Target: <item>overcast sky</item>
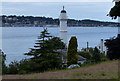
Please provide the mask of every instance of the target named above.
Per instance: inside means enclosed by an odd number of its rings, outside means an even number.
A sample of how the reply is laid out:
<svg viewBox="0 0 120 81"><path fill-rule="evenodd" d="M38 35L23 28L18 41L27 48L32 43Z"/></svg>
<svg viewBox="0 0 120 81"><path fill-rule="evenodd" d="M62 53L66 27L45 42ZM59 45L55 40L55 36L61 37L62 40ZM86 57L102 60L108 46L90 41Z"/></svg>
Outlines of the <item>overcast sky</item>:
<svg viewBox="0 0 120 81"><path fill-rule="evenodd" d="M111 20L111 18L107 16L106 16L109 12L110 10L114 5L111 0L103 0L107 2L45 2L47 3L41 2L3 2L2 5L2 15L19 15L36 16L43 16L55 18L58 18L61 10L62 10L62 6L64 5L67 12L68 17L71 18L80 20L85 19L91 19L103 21L118 21L116 20ZM23 1L21 0L3 0L6 1ZM88 0L91 1L104 1L102 0ZM34 1L32 0L23 0L26 1ZM43 1L43 0L33 0L36 1ZM48 1L49 0L45 0L44 1ZM72 1L74 0L70 0L68 1ZM78 1L82 1L84 0L80 0ZM64 0L60 0L62 1L64 1ZM56 0L52 0L54 1ZM57 0L59 1L61 1L59 0ZM66 0L67 1L69 0Z"/></svg>
<svg viewBox="0 0 120 81"><path fill-rule="evenodd" d="M2 2L112 2L114 0L2 0Z"/></svg>

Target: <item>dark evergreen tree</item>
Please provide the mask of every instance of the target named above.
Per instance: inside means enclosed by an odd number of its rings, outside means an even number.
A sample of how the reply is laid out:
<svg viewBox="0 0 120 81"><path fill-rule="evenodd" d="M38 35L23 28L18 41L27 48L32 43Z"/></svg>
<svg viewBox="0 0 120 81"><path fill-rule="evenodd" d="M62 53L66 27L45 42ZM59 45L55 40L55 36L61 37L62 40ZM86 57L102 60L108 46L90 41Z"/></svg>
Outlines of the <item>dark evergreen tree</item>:
<svg viewBox="0 0 120 81"><path fill-rule="evenodd" d="M50 32L49 34L47 28L43 30L40 34L40 36L38 36L37 44L36 42L35 44L37 45L33 46L36 48L29 48L32 50L29 52L24 54L27 55L28 55L36 57L43 56L46 52L47 54L47 49L49 49L45 46L47 46L45 42L51 38L53 37L50 35Z"/></svg>
<svg viewBox="0 0 120 81"><path fill-rule="evenodd" d="M8 72L6 73L11 74L18 74L19 68L18 69L19 63L20 62L14 61L10 63L8 67Z"/></svg>
<svg viewBox="0 0 120 81"><path fill-rule="evenodd" d="M93 57L93 61L97 63L101 61L101 54L98 48L96 47L94 48Z"/></svg>
<svg viewBox="0 0 120 81"><path fill-rule="evenodd" d="M78 44L77 43L77 39L74 35L73 38L72 36L69 42L67 56L67 62L68 66L72 64L77 64L78 60L78 55L77 50Z"/></svg>
<svg viewBox="0 0 120 81"><path fill-rule="evenodd" d="M108 52L107 50L107 55L110 60L116 59L120 59L120 38L111 38L113 39L108 39L106 40L105 45L106 45L108 49L107 48Z"/></svg>
<svg viewBox="0 0 120 81"><path fill-rule="evenodd" d="M30 52L25 54L26 55L35 56L28 61L21 61L20 68L22 68L23 64L26 68L27 68L27 70L35 72L42 72L48 70L57 68L61 68L62 61L61 58L61 53L57 50L62 49L66 46L65 45L61 40L61 39L57 37L53 37L49 35L51 33L48 33L47 29L44 29L44 32L43 30L38 38L37 43L34 43L37 45L33 46L36 48L32 48ZM31 64L28 66L29 65L24 65L26 63ZM32 67L33 68L29 68L28 70L28 67ZM26 71L22 71L22 69L20 70L23 72L24 72ZM28 71L27 72L28 74Z"/></svg>
<svg viewBox="0 0 120 81"><path fill-rule="evenodd" d="M0 66L3 66L1 67L0 67L0 71L2 71L2 74L6 74L7 72L7 67L5 63L6 59L6 54L5 56L4 52L2 52L1 48L0 51Z"/></svg>

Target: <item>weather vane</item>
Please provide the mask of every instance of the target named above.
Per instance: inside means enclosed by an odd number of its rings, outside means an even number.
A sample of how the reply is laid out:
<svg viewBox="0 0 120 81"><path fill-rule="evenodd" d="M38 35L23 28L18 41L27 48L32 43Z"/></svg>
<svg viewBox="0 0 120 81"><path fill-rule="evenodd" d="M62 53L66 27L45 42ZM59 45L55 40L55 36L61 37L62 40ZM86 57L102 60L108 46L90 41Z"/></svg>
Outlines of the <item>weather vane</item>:
<svg viewBox="0 0 120 81"><path fill-rule="evenodd" d="M63 9L64 11L64 7L63 5Z"/></svg>

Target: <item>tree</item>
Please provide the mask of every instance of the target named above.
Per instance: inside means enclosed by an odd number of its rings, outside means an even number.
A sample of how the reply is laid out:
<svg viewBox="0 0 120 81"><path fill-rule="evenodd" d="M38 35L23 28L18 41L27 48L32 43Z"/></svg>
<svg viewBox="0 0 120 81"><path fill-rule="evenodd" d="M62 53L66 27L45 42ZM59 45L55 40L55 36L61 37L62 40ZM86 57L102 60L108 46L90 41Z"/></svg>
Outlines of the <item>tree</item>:
<svg viewBox="0 0 120 81"><path fill-rule="evenodd" d="M107 57L111 60L116 59L120 59L120 39L119 34L117 38L107 39L105 43L105 45L106 45L108 49L107 53ZM113 18L111 19L117 19L115 18L120 17L120 0L113 0L118 2L115 2L115 6L112 8L111 9L109 13L109 16Z"/></svg>
<svg viewBox="0 0 120 81"><path fill-rule="evenodd" d="M92 58L92 56L89 52L83 51L79 52L78 51L78 55L79 55L89 60L93 59Z"/></svg>
<svg viewBox="0 0 120 81"><path fill-rule="evenodd" d="M89 60L93 60L93 62L95 62L106 61L107 59L107 58L104 53L100 53L99 49L96 47L94 48L89 48L89 52L85 51L87 50L87 48L83 48L79 53L78 51L78 54Z"/></svg>
<svg viewBox="0 0 120 81"><path fill-rule="evenodd" d="M67 56L67 64L69 65L73 64L77 64L78 60L77 48L78 46L77 42L77 38L74 36L72 37L71 38L69 42Z"/></svg>
<svg viewBox="0 0 120 81"><path fill-rule="evenodd" d="M6 59L6 54L5 56L4 52L2 52L1 48L0 50L0 67L2 64L2 68L0 68L0 71L2 71L2 74L6 74L7 72L7 67L5 63Z"/></svg>
<svg viewBox="0 0 120 81"><path fill-rule="evenodd" d="M19 63L16 61L14 61L10 63L8 68L8 72L6 73L11 74L18 74L19 68L18 69Z"/></svg>
<svg viewBox="0 0 120 81"><path fill-rule="evenodd" d="M107 57L111 60L116 59L120 59L120 38L113 38L111 39L107 39L105 43L106 47L107 45L107 51L108 49L107 53Z"/></svg>
<svg viewBox="0 0 120 81"><path fill-rule="evenodd" d="M93 57L93 61L97 63L101 61L101 55L99 54L101 54L98 48L96 47L94 48Z"/></svg>
<svg viewBox="0 0 120 81"><path fill-rule="evenodd" d="M29 48L32 50L29 52L24 54L27 55L36 57L43 56L47 51L46 52L47 47L46 49L46 43L44 43L52 37L53 36L48 35L51 33L48 33L48 32L47 28L43 30L40 34L40 36L38 36L37 44L36 42L35 44L37 45L33 46L36 48Z"/></svg>
<svg viewBox="0 0 120 81"><path fill-rule="evenodd" d="M109 16L113 18L111 19L115 19L119 16L120 18L120 0L119 2L115 2L115 6L112 8L111 9L109 13Z"/></svg>
<svg viewBox="0 0 120 81"><path fill-rule="evenodd" d="M30 68L29 71L38 72L42 72L48 70L57 68L61 68L62 61L61 58L61 53L57 50L64 48L65 48L65 44L61 41L61 39L57 37L53 37L49 35L51 33L48 33L47 29L44 29L44 32L43 30L38 38L37 43L34 43L37 45L33 46L36 48L33 48L30 50L31 51L25 54L26 55L34 56L34 57L30 59L30 60L26 62L27 61L22 61L20 67L24 66L23 65L26 67L28 71L28 67ZM29 66L24 65L25 64L27 63L31 65ZM23 72L26 72L24 71L20 70ZM26 70L25 67L24 69Z"/></svg>

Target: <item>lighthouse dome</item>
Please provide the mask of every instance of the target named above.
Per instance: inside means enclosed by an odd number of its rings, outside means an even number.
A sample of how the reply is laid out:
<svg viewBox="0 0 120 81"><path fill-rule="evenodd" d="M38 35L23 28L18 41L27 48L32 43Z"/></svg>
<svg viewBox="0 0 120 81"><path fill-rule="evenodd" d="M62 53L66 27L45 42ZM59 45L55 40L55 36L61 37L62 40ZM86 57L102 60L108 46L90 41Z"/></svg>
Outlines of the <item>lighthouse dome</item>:
<svg viewBox="0 0 120 81"><path fill-rule="evenodd" d="M66 13L66 11L64 10L62 10L61 13Z"/></svg>
<svg viewBox="0 0 120 81"><path fill-rule="evenodd" d="M64 5L63 7L63 11L62 9L61 13L66 13L65 9L64 11Z"/></svg>

